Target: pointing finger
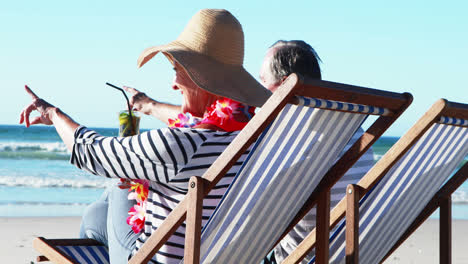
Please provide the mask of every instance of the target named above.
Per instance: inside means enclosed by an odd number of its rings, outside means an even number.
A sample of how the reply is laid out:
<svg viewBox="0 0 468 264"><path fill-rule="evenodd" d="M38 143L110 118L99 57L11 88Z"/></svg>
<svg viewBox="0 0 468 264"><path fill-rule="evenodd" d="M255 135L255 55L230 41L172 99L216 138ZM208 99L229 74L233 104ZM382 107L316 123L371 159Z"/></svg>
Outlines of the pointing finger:
<svg viewBox="0 0 468 264"><path fill-rule="evenodd" d="M33 98L31 99L38 99L39 97L26 85L25 84L25 89L28 94Z"/></svg>

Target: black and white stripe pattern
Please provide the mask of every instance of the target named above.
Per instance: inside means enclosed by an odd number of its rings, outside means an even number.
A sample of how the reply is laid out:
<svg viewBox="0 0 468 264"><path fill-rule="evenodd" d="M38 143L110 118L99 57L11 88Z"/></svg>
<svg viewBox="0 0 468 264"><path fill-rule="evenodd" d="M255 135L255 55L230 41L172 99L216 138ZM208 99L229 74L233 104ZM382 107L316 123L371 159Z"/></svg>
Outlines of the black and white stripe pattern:
<svg viewBox="0 0 468 264"><path fill-rule="evenodd" d="M84 127L79 127L75 133L75 143L72 154L71 162L80 168L95 174L110 177L150 180L149 193L147 203L145 225L144 230L136 242L137 251L146 240L183 198L187 194L188 182L191 176L202 176L206 170L218 157L232 141L239 132L220 132L202 129L171 129L167 128L142 133L136 136L122 138L104 137ZM185 225L183 224L153 258L154 263L178 263L183 256ZM210 216L238 170L248 154L248 150L222 179L204 200L203 225Z"/></svg>
<svg viewBox="0 0 468 264"><path fill-rule="evenodd" d="M333 164L352 136L360 126L367 115L310 108L299 106L287 105L263 137L256 144L252 153L242 170L238 175L202 234L201 257L202 263L259 263L273 245L292 218L302 206L302 202L310 194L326 172Z"/></svg>
<svg viewBox="0 0 468 264"><path fill-rule="evenodd" d="M360 263L379 263L415 218L465 157L468 153L468 128L464 127L439 124L434 124L417 142L390 170L382 179L369 195L363 198L360 206L359 239L360 243L359 256ZM345 233L344 226L341 226L333 236L330 245L330 263L345 263Z"/></svg>
<svg viewBox="0 0 468 264"><path fill-rule="evenodd" d="M280 242L274 249L276 261L280 264L285 258L291 254L308 234L315 228L316 222L316 207L314 207ZM370 169L374 164L374 158L372 149L369 149L346 173L332 188L330 194L330 208L334 208L343 197L344 197L346 190L348 184L356 184ZM359 138L364 132L361 127L353 136L346 146L340 156L344 154ZM313 257L315 253L312 252L302 260L301 263L308 263Z"/></svg>

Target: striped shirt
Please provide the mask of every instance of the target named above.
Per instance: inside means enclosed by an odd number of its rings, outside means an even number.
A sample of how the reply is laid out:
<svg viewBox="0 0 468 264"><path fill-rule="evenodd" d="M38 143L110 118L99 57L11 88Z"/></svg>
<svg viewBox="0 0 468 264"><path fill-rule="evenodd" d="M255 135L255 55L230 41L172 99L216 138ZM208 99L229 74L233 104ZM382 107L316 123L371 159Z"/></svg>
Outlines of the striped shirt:
<svg viewBox="0 0 468 264"><path fill-rule="evenodd" d="M100 176L133 179L145 179L150 181L149 192L146 207L146 216L144 229L136 242L136 248L132 255L138 250L151 234L165 220L168 215L186 195L188 188L188 182L191 176L202 176L204 173L232 141L239 132L225 132L202 129L179 128L173 129L165 128L146 132L130 137L104 137L82 126L75 131L75 142L72 153L71 162L79 168ZM155 255L150 263L179 263L183 256L185 231L185 223L183 223ZM203 201L203 226L210 216L238 170L248 154L247 150Z"/></svg>
<svg viewBox="0 0 468 264"><path fill-rule="evenodd" d="M316 207L313 207L298 223L280 242L274 249L275 258L278 263L281 263L285 258L291 254L294 250L311 231L315 228L316 218ZM374 164L373 152L370 148L346 173L331 189L330 194L330 208L334 208L344 196L346 192L347 185L357 183L370 169ZM340 156L345 153L363 133L362 127L360 128L348 143ZM303 259L301 263L308 263L314 255L314 251L313 251Z"/></svg>

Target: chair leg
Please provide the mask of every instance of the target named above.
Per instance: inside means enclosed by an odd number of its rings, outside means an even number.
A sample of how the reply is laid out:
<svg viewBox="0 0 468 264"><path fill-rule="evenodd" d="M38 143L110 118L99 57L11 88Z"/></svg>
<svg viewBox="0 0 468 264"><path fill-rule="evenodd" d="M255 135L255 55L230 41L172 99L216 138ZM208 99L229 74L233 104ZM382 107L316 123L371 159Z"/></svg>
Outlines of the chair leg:
<svg viewBox="0 0 468 264"><path fill-rule="evenodd" d="M359 196L360 187L353 184L347 185L346 196L346 234L345 232L346 240L346 246L345 250L346 254L346 264L355 264L359 263Z"/></svg>
<svg viewBox="0 0 468 264"><path fill-rule="evenodd" d="M440 242L439 246L440 250L440 263L451 263L452 261L451 251L452 237L452 215L451 200L451 196L443 198L440 202L440 216L439 225L440 223L439 232Z"/></svg>
<svg viewBox="0 0 468 264"><path fill-rule="evenodd" d="M317 204L316 238L316 264L323 264L328 263L329 259L329 235L330 213L330 192L329 190L320 194Z"/></svg>
<svg viewBox="0 0 468 264"><path fill-rule="evenodd" d="M200 177L195 177L195 176L190 179L189 183L189 187L188 196L189 200L187 208L186 229L185 239L184 264L199 264L200 260L200 242L201 236L202 214L203 207L204 187L204 179Z"/></svg>

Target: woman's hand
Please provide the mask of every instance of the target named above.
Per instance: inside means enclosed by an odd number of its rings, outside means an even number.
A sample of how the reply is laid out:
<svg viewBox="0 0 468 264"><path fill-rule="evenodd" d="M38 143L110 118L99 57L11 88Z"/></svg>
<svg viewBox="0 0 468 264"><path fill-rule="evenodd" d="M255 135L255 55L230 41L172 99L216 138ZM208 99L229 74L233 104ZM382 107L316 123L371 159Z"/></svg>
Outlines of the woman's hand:
<svg viewBox="0 0 468 264"><path fill-rule="evenodd" d="M169 118L175 118L181 111L181 107L178 105L174 105L166 103L162 103L155 100L147 96L145 93L141 92L134 88L123 86L123 89L133 95L130 101L130 105L133 110L140 112L147 115L151 115L155 117L161 121L167 124Z"/></svg>
<svg viewBox="0 0 468 264"><path fill-rule="evenodd" d="M147 115L151 115L153 114L153 110L155 106L158 102L153 99L149 97L144 93L134 88L126 86L123 86L123 89L128 92L132 94L132 98L130 100L130 106L131 106L133 110L140 112Z"/></svg>
<svg viewBox="0 0 468 264"><path fill-rule="evenodd" d="M79 124L75 122L67 115L60 110L39 97L27 86L25 86L25 90L32 98L32 103L24 108L20 115L20 125L25 121L26 127L37 124L54 125L57 131L57 132L64 142L69 150L72 151L74 142L74 134L75 130L79 127ZM37 110L41 116L36 117L30 121L29 119L32 111Z"/></svg>
<svg viewBox="0 0 468 264"><path fill-rule="evenodd" d="M39 124L52 125L52 115L55 107L37 96L26 84L25 89L28 94L32 97L32 103L24 108L20 115L20 119L19 123L21 124L25 122L27 128L31 125ZM30 113L35 110L41 115L36 117L30 121Z"/></svg>

